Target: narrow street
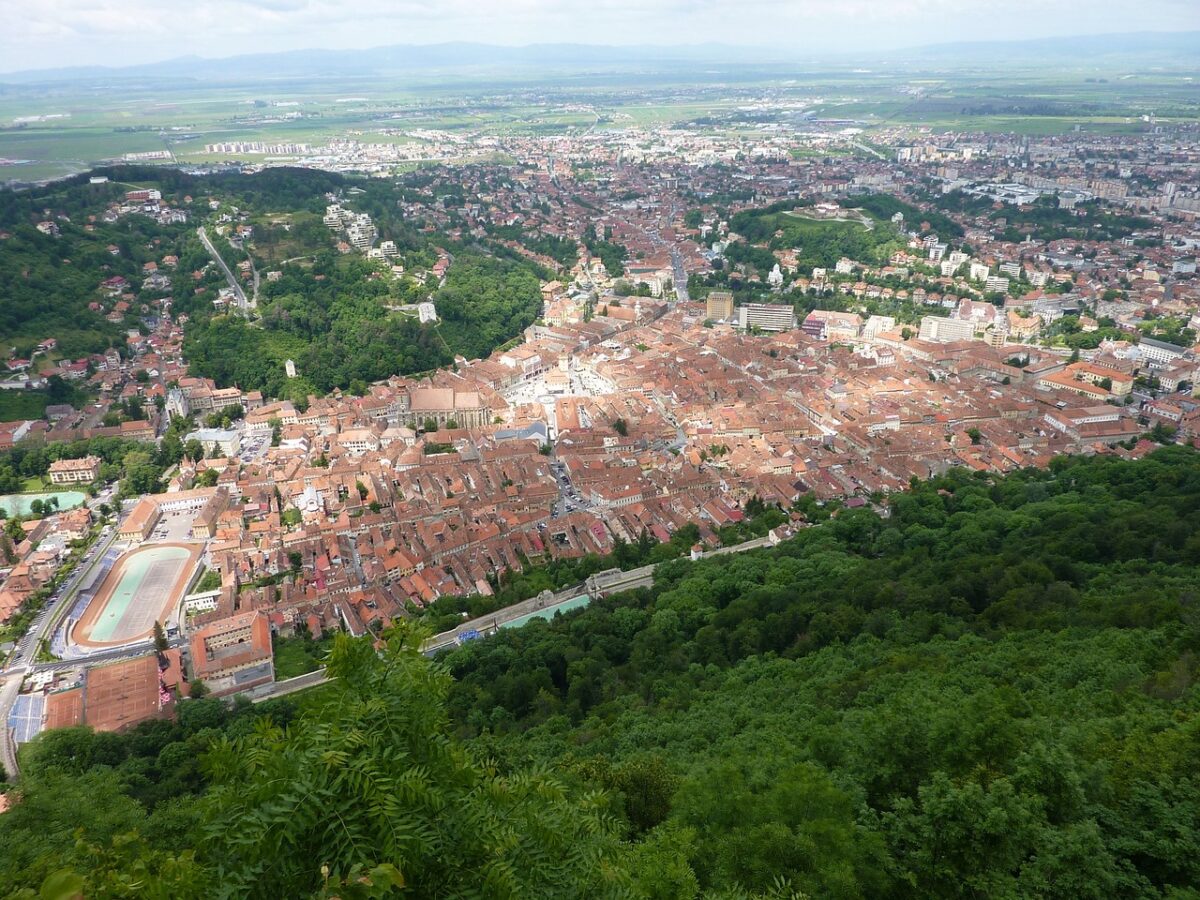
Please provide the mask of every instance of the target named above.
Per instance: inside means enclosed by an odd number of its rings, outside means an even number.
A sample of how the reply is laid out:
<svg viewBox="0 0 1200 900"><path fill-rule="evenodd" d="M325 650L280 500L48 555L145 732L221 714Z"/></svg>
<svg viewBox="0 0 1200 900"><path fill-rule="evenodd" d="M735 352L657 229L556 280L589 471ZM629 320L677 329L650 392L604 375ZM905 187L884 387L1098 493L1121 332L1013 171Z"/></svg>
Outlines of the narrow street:
<svg viewBox="0 0 1200 900"><path fill-rule="evenodd" d="M239 307L245 314L249 309L249 303L244 291L224 260L212 244L207 234L205 227L201 226L197 230L197 235L206 249L219 266L225 276L230 287L234 292L238 300Z"/></svg>

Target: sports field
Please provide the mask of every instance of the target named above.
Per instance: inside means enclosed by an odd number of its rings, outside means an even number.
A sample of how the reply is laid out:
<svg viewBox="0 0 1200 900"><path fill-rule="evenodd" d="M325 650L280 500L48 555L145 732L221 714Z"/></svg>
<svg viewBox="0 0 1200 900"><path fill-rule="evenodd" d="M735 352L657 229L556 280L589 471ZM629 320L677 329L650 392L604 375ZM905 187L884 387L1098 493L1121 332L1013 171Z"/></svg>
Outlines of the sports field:
<svg viewBox="0 0 1200 900"><path fill-rule="evenodd" d="M87 646L98 646L127 643L150 635L156 620L164 621L180 597L199 558L199 547L183 544L165 544L135 549L118 560L84 613L73 636L76 643Z"/></svg>

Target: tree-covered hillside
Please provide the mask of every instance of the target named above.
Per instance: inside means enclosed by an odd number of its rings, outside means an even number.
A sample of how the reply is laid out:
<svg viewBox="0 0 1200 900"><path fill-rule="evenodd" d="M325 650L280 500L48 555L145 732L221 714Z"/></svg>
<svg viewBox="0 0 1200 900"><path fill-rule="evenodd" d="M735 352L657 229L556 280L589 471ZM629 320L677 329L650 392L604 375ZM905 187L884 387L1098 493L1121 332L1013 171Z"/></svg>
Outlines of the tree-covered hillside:
<svg viewBox="0 0 1200 900"><path fill-rule="evenodd" d="M735 897L1195 897L1200 878L1200 664L1200 454L1168 447L1141 461L1073 459L999 479L957 471L890 500L888 517L845 509L772 550L660 566L654 587L465 645L433 664L416 655L403 632L380 657L365 643L340 640L333 654L337 681L307 702L276 704L274 725L257 725L247 708L224 713L217 701L184 701L179 724L150 723L120 737L74 729L48 734L29 745L16 807L0 819L0 878L9 890L38 891L49 877L95 896ZM73 825L82 829L78 843L60 836Z"/></svg>
<svg viewBox="0 0 1200 900"><path fill-rule="evenodd" d="M123 166L100 170L110 181L93 185L83 176L23 193L0 192L0 340L25 356L46 337L58 338L61 353L72 357L123 343L123 333L159 310L152 302L169 296L174 314L187 317L185 354L191 371L219 383L299 400L337 388L364 388L369 382L449 365L457 354L477 359L517 336L541 311L539 280L550 276L541 266L495 241L464 242L405 215L400 205L413 189L404 182L350 178L313 170L274 168L250 175L235 173L196 176L157 167ZM332 196L355 212L369 213L381 240L392 240L397 252L385 262L335 250L339 238L320 219ZM261 276L258 314L248 318L218 302L226 281L195 233L202 224L231 270L252 257ZM188 213L187 224L162 225L135 212L106 223L103 213L129 189L158 188L165 204ZM176 257L168 287L143 286L143 265L170 256ZM133 294L123 317L108 320L121 296L101 291L101 282L119 275L128 283L114 291ZM442 322L421 325L410 305L432 298ZM453 256L443 283L429 273L440 254ZM221 233L237 224L251 228L251 238L235 243ZM35 227L41 221L55 222L61 234L44 236ZM301 377L287 380L283 363L293 358ZM402 266L404 275L393 275L391 265Z"/></svg>

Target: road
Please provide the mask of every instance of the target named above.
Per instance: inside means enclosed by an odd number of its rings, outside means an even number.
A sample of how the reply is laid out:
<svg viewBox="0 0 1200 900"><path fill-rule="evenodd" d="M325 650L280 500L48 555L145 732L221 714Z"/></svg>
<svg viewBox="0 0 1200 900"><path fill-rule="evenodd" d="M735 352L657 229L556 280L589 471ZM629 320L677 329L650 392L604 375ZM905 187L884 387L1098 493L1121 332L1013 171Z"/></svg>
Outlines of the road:
<svg viewBox="0 0 1200 900"><path fill-rule="evenodd" d="M2 718L0 718L0 731L2 735L0 741L0 759L9 782L15 780L19 775L15 743L12 741L8 726L8 715L15 703L24 675L9 675L0 689L0 707L2 707Z"/></svg>
<svg viewBox="0 0 1200 900"><path fill-rule="evenodd" d="M41 641L51 635L73 605L76 590L81 582L97 565L117 537L118 530L114 524L93 546L65 583L55 594L59 599L46 607L34 621L33 626L18 643L5 674L4 686L0 691L0 761L11 779L17 776L15 748L6 724L24 678L30 673L61 667L69 663L58 661L50 663L34 663Z"/></svg>
<svg viewBox="0 0 1200 900"><path fill-rule="evenodd" d="M20 641L12 658L13 663L25 662L21 665L11 665L11 670L15 671L23 667L32 671L32 662L36 657L38 644L54 631L73 604L76 591L82 579L96 567L116 538L118 531L114 524L108 532L97 541L61 588L55 594L59 599L46 607L34 621L34 625Z"/></svg>
<svg viewBox="0 0 1200 900"><path fill-rule="evenodd" d="M226 278L228 283L238 300L239 307L245 314L249 309L249 303L244 291L224 260L212 244L203 225L197 229L197 235L206 249L219 266Z"/></svg>
<svg viewBox="0 0 1200 900"><path fill-rule="evenodd" d="M672 245L671 252L673 271L673 280L676 296L678 302L689 302L690 298L688 292L687 281L688 277L684 266L682 253Z"/></svg>

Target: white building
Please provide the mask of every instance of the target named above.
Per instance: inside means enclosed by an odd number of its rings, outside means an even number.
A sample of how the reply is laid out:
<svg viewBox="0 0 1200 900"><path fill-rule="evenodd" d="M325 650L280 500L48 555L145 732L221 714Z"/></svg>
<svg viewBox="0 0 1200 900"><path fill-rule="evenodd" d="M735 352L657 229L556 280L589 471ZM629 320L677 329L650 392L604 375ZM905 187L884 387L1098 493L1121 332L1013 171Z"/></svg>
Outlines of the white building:
<svg viewBox="0 0 1200 900"><path fill-rule="evenodd" d="M206 455L217 453L225 457L235 456L240 451L240 436L238 431L215 428L203 428L185 435L185 443L196 439L203 447Z"/></svg>
<svg viewBox="0 0 1200 900"><path fill-rule="evenodd" d="M744 329L757 328L761 330L775 332L789 330L796 327L796 316L794 308L789 305L765 304L748 304L738 308L738 326Z"/></svg>
<svg viewBox="0 0 1200 900"><path fill-rule="evenodd" d="M919 336L921 340L936 342L952 342L973 340L975 325L970 322L944 317L926 316L922 318Z"/></svg>

